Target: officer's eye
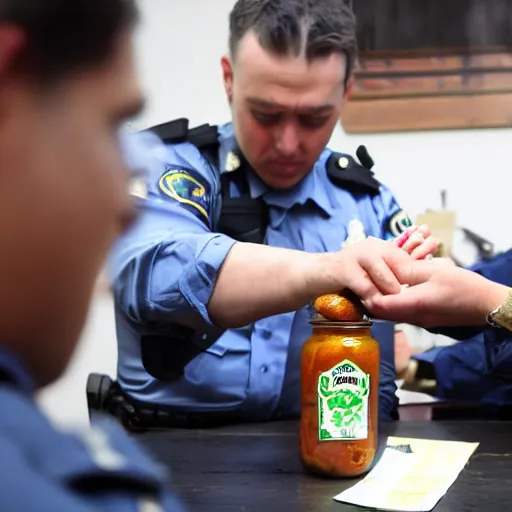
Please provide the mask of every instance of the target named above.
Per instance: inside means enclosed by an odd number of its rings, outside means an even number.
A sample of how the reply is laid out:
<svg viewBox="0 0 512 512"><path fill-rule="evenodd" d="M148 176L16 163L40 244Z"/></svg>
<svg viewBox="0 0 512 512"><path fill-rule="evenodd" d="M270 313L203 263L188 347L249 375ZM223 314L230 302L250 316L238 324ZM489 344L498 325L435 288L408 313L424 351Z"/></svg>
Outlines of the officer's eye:
<svg viewBox="0 0 512 512"><path fill-rule="evenodd" d="M322 116L321 117L315 116L299 116L300 123L305 127L308 128L319 128L325 125L330 117Z"/></svg>
<svg viewBox="0 0 512 512"><path fill-rule="evenodd" d="M255 111L252 111L252 114L256 121L262 125L265 126L271 125L277 123L281 118L281 114L268 114Z"/></svg>

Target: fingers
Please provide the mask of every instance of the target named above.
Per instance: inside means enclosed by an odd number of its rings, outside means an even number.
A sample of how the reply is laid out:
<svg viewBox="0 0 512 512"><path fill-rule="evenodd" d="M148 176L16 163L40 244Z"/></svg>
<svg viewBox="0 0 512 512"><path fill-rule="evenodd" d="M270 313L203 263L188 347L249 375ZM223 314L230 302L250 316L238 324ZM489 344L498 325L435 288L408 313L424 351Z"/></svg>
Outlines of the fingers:
<svg viewBox="0 0 512 512"><path fill-rule="evenodd" d="M370 276L360 268L358 272L353 275L351 280L346 283L347 288L348 288L358 296L362 301L366 299L370 299L380 294L379 289L378 289Z"/></svg>
<svg viewBox="0 0 512 512"><path fill-rule="evenodd" d="M401 289L401 284L391 269L382 258L369 258L366 260L362 261L362 267L367 273L377 289L384 294L390 294L399 293Z"/></svg>
<svg viewBox="0 0 512 512"><path fill-rule="evenodd" d="M427 287L428 285L423 284L415 287L407 288L402 289L401 293L390 295L375 295L367 300L363 301L365 308L370 312L372 316L385 320L410 323L418 325L424 325L425 321L424 317L425 313L425 295L429 293Z"/></svg>
<svg viewBox="0 0 512 512"><path fill-rule="evenodd" d="M401 236L393 240L394 243L400 248L404 248L404 247L407 243L413 234L417 231L418 227L416 226L412 226L406 230Z"/></svg>
<svg viewBox="0 0 512 512"><path fill-rule="evenodd" d="M396 244L398 248L402 248L406 244L413 232L413 231L409 229L404 233L397 239L393 240L394 241L392 242Z"/></svg>
<svg viewBox="0 0 512 512"><path fill-rule="evenodd" d="M429 226L424 224L423 224L419 226L417 231L422 234L425 239L426 239L431 236L431 231Z"/></svg>
<svg viewBox="0 0 512 512"><path fill-rule="evenodd" d="M402 236L395 240L395 244L409 254L415 259L423 259L437 251L439 245L436 239L431 236L430 228L426 225L421 225L419 226L413 226L406 231Z"/></svg>
<svg viewBox="0 0 512 512"><path fill-rule="evenodd" d="M416 248L420 246L424 243L425 239L422 233L418 231L414 231L411 235L407 241L403 244L402 249L410 255Z"/></svg>
<svg viewBox="0 0 512 512"><path fill-rule="evenodd" d="M412 260L408 266L397 270L398 276L401 282L412 287L426 283L432 280L437 275L444 273L444 266L436 264L434 261L426 260Z"/></svg>
<svg viewBox="0 0 512 512"><path fill-rule="evenodd" d="M424 259L428 256L433 254L438 251L439 246L439 242L434 238L430 236L415 248L409 253L412 258L416 260L420 260Z"/></svg>
<svg viewBox="0 0 512 512"><path fill-rule="evenodd" d="M402 265L407 265L407 262L413 261L403 251L399 249L393 244L389 244L380 240L374 239L370 239L373 247L369 246L360 261L361 266L368 275L380 293L387 294L399 293L401 288L401 283L395 271ZM393 261L393 265L389 264Z"/></svg>

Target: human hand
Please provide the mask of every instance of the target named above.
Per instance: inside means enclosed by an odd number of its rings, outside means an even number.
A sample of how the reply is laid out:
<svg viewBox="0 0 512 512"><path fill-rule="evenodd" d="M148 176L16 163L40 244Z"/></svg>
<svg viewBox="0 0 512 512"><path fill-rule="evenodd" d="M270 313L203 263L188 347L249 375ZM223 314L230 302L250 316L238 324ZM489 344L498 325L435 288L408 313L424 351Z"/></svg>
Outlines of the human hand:
<svg viewBox="0 0 512 512"><path fill-rule="evenodd" d="M330 279L334 286L331 290L326 290L325 293L333 293L347 287L363 300L384 294L398 294L410 273L410 269L414 261L410 255L395 244L375 238L371 237L348 246L338 253L330 254L331 260L329 269Z"/></svg>
<svg viewBox="0 0 512 512"><path fill-rule="evenodd" d="M429 261L414 261L400 276L400 280L411 286L402 288L399 294L389 295L375 294L362 302L373 317L419 325L424 327L465 326L485 325L488 313L500 305L507 297L509 291L507 287L488 280L474 272L450 265L442 265Z"/></svg>
<svg viewBox="0 0 512 512"><path fill-rule="evenodd" d="M419 260L424 259L432 256L439 249L439 243L435 238L431 236L431 229L426 225L421 225L419 226L412 226L405 231L401 236L393 240L393 243L411 255L412 259Z"/></svg>

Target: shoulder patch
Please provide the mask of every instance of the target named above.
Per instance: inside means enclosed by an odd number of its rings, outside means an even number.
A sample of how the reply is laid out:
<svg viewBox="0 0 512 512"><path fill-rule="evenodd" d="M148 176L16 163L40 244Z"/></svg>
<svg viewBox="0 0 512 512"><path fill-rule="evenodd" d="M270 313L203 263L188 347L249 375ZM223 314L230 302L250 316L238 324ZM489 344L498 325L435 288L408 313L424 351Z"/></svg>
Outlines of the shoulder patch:
<svg viewBox="0 0 512 512"><path fill-rule="evenodd" d="M399 236L412 226L412 222L410 218L405 211L400 210L389 216L384 225L384 234L387 239L391 238L395 238Z"/></svg>
<svg viewBox="0 0 512 512"><path fill-rule="evenodd" d="M203 177L191 169L177 166L167 168L169 169L160 177L158 184L158 188L161 194L165 197L174 199L208 224L209 224L209 212L211 187Z"/></svg>
<svg viewBox="0 0 512 512"><path fill-rule="evenodd" d="M380 183L375 179L372 171L356 162L351 156L339 153L333 153L327 161L326 166L327 173L329 178L335 185L348 188L353 187L357 187L364 190L368 193L374 195L380 193Z"/></svg>

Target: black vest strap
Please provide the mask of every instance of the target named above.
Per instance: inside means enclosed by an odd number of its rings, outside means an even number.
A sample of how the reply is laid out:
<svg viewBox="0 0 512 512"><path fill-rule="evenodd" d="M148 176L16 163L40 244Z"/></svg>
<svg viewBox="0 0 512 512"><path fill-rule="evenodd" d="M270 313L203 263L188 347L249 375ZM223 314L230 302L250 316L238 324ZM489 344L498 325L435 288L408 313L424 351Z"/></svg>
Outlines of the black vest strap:
<svg viewBox="0 0 512 512"><path fill-rule="evenodd" d="M189 127L189 120L185 118L182 118L149 128L148 131L155 133L165 144L177 144L185 142L189 142L197 147L213 165L218 166L218 150L219 146L218 137L218 130L217 126L206 124L201 125L191 129Z"/></svg>
<svg viewBox="0 0 512 512"><path fill-rule="evenodd" d="M245 163L238 170L228 173L221 174L222 200L222 209L217 230L240 242L255 243L261 244L265 243L267 226L268 226L268 207L262 198L252 198L250 194L249 185L247 179L247 172L245 168ZM230 197L230 190L231 183L235 183L240 193L240 197Z"/></svg>

